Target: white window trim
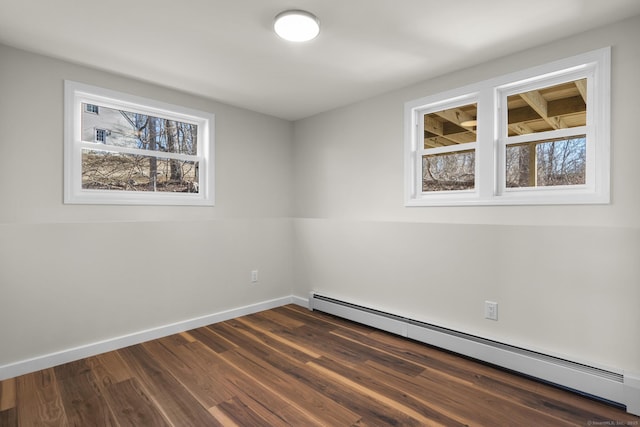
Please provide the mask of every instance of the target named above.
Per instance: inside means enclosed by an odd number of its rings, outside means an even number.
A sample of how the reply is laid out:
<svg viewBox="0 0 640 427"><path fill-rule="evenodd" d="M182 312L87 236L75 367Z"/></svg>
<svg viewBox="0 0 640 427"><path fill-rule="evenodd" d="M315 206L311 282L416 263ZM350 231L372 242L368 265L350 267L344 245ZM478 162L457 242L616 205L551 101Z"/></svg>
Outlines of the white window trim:
<svg viewBox="0 0 640 427"><path fill-rule="evenodd" d="M135 205L177 205L214 206L214 114L119 92L71 81L65 81L64 114L64 204L112 204ZM199 162L199 193L185 193L99 190L82 188L82 148L95 149L103 151L117 152L182 160L194 160ZM112 146L105 147L104 143L83 142L81 126L82 103L95 104L110 108L152 115L198 125L198 143L196 156L169 153L153 152L131 148Z"/></svg>
<svg viewBox="0 0 640 427"><path fill-rule="evenodd" d="M610 57L611 47L607 47L579 55L412 101L405 103L405 206L452 206L560 204L605 204L610 202ZM587 100L587 126L567 129L565 135L587 134L587 181L585 185L507 189L504 182L504 147L506 143L523 142L528 138L539 140L545 136L541 133L507 138L505 134L507 116L506 97L527 88L550 86L557 82L570 81L584 77L588 77ZM422 118L425 111L436 111L440 106L460 105L469 100L478 100L477 112L476 169L476 188L472 191L422 192L421 160L423 128ZM559 136L565 132L553 131L553 136Z"/></svg>

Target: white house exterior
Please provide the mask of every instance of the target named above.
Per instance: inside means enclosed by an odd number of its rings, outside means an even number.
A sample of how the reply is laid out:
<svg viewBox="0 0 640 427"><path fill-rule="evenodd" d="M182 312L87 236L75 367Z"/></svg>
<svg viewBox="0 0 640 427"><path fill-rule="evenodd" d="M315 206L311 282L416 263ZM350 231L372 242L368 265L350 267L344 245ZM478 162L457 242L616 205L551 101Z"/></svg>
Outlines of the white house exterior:
<svg viewBox="0 0 640 427"><path fill-rule="evenodd" d="M98 142L110 145L132 147L136 147L139 142L135 126L129 117L122 111L93 104L86 104L82 103L82 140L89 142Z"/></svg>

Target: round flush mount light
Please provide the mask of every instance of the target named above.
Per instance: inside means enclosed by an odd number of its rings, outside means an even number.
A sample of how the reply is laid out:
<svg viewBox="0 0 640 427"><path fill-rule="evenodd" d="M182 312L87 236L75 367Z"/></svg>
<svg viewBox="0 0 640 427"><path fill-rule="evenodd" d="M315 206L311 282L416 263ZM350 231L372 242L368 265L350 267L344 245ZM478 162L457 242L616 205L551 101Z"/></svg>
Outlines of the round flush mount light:
<svg viewBox="0 0 640 427"><path fill-rule="evenodd" d="M320 30L318 17L308 12L300 10L288 10L276 15L274 22L274 30L278 36L286 40L294 42L302 42L312 40L318 35Z"/></svg>

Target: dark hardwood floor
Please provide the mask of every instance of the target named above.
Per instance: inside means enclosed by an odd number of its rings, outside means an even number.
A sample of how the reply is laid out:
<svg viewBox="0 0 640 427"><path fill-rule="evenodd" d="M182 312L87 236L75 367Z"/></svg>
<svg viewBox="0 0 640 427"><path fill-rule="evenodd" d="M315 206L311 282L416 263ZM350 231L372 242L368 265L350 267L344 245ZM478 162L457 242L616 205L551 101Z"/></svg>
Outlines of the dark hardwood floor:
<svg viewBox="0 0 640 427"><path fill-rule="evenodd" d="M283 426L426 426L430 425L523 426L640 425L640 419L611 406L402 338L296 306L291 305L197 329L0 382L0 426Z"/></svg>

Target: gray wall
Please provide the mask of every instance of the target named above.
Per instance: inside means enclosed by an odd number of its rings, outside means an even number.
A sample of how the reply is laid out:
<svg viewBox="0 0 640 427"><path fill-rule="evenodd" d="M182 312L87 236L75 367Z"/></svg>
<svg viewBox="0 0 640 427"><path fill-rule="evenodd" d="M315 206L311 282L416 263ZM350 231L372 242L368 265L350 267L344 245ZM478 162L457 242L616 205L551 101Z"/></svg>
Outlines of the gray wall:
<svg viewBox="0 0 640 427"><path fill-rule="evenodd" d="M459 330L596 365L640 372L640 265L640 214L638 121L640 117L638 74L640 67L640 17L494 61L293 123L54 59L0 46L0 366L212 313L293 294L306 298L311 289ZM608 45L612 45L612 204L601 206L521 206L410 208L403 207L403 106L406 101ZM64 78L216 113L216 207L79 206L62 204L62 103ZM499 322L483 320L483 300L499 301ZM260 269L260 285L249 284L249 271Z"/></svg>
<svg viewBox="0 0 640 427"><path fill-rule="evenodd" d="M295 293L303 297L314 290L439 325L592 364L640 372L640 239L639 144L640 87L637 83L640 66L640 18L636 18L437 78L411 87L296 122L294 130L296 264L295 268ZM405 208L403 204L403 105L407 101L610 45L612 49L612 204L601 206L514 206ZM499 302L499 322L484 320L483 301L491 300Z"/></svg>
<svg viewBox="0 0 640 427"><path fill-rule="evenodd" d="M292 145L292 123L211 101L0 45L0 366L221 311L291 295L292 284L291 167ZM215 113L216 117L216 207L102 206L63 205L63 82L64 78ZM250 270L260 269L260 284L250 285Z"/></svg>

